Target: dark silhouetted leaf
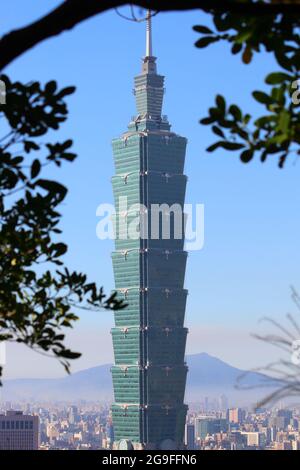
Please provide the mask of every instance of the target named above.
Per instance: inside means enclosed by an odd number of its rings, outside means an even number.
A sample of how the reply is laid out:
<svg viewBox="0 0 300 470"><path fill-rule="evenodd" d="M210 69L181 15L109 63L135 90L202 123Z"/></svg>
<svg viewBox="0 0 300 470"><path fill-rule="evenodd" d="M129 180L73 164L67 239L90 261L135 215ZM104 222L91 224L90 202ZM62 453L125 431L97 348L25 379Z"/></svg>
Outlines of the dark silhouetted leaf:
<svg viewBox="0 0 300 470"><path fill-rule="evenodd" d="M271 97L265 93L260 91L254 91L252 94L253 96L256 100L257 101L263 104L269 105L273 103L273 101Z"/></svg>
<svg viewBox="0 0 300 470"><path fill-rule="evenodd" d="M34 178L40 173L41 167L40 161L37 159L35 159L32 164L31 167L31 178Z"/></svg>
<svg viewBox="0 0 300 470"><path fill-rule="evenodd" d="M254 154L253 150L246 150L241 153L240 158L243 163L247 163L252 160Z"/></svg>
<svg viewBox="0 0 300 470"><path fill-rule="evenodd" d="M200 33L205 34L213 34L213 31L209 28L207 26L201 25L197 25L193 27L193 30Z"/></svg>
<svg viewBox="0 0 300 470"><path fill-rule="evenodd" d="M218 38L211 36L206 36L208 37L204 37L196 41L195 46L198 48L204 48L208 46L208 45L217 41L218 41Z"/></svg>
<svg viewBox="0 0 300 470"><path fill-rule="evenodd" d="M28 153L32 150L38 150L40 149L39 145L38 145L34 142L33 141L29 141L25 140L24 143L24 149L26 153Z"/></svg>
<svg viewBox="0 0 300 470"><path fill-rule="evenodd" d="M251 48L248 44L243 52L242 59L245 64L249 64L251 62L253 55L253 53Z"/></svg>
<svg viewBox="0 0 300 470"><path fill-rule="evenodd" d="M213 126L212 129L215 134L223 138L225 138L224 132L217 126Z"/></svg>
<svg viewBox="0 0 300 470"><path fill-rule="evenodd" d="M239 107L235 105L231 105L229 108L229 112L237 121L241 121L242 119L242 113Z"/></svg>
<svg viewBox="0 0 300 470"><path fill-rule="evenodd" d="M281 72L278 72L274 73L268 74L265 80L266 83L269 84L279 84L285 81L292 81L293 77L285 73Z"/></svg>

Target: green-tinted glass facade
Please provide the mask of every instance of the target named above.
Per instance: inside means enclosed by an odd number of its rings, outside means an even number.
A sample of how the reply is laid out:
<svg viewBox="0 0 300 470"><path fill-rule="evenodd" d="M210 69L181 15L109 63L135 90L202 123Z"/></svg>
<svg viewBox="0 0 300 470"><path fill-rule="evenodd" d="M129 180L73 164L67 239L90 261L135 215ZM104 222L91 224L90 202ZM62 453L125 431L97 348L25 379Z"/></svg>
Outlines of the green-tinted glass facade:
<svg viewBox="0 0 300 470"><path fill-rule="evenodd" d="M115 239L115 250L112 255L115 284L118 294L129 305L125 309L115 312L115 326L112 330L115 364L112 368L114 392L114 402L112 412L116 443L122 439L130 440L136 448L163 448L169 445L178 448L182 446L185 420L187 408L184 404L184 395L187 370L184 359L187 329L183 327L187 292L183 287L187 254L183 249L183 235L179 236L174 228L175 216L171 213L164 219L171 221L170 237L163 238L162 222L150 237L153 226L153 204L184 205L186 178L183 174L186 144L186 139L170 131L170 124L161 114L164 89L164 77L157 74L155 57L145 56L142 72L135 80L134 92L136 99L137 115L130 123L127 131L119 138L113 140L115 171L112 181L116 210ZM148 238L142 236L131 238L128 232L137 219L137 213L131 209L133 204L142 204L147 210L140 213L148 228ZM182 232L184 221L179 221L179 227Z"/></svg>

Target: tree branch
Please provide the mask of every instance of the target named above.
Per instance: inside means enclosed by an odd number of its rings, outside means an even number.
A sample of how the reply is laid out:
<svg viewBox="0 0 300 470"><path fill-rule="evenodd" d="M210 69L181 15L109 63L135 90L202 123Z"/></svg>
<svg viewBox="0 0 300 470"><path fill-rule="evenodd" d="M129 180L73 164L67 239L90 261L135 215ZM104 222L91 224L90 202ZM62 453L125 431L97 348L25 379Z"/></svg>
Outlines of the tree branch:
<svg viewBox="0 0 300 470"><path fill-rule="evenodd" d="M279 13L292 14L300 14L300 4L299 0L292 0L288 3L284 0L279 3L275 0L271 3L253 3L253 1L245 2L237 0L174 0L169 4L160 0L137 0L132 2L116 0L70 0L66 0L48 14L27 26L10 32L3 36L0 41L0 70L1 70L22 54L44 40L71 29L78 24L85 20L110 9L123 6L129 3L133 5L160 11L178 11L198 9L206 11L227 11L236 12L244 15L273 14Z"/></svg>

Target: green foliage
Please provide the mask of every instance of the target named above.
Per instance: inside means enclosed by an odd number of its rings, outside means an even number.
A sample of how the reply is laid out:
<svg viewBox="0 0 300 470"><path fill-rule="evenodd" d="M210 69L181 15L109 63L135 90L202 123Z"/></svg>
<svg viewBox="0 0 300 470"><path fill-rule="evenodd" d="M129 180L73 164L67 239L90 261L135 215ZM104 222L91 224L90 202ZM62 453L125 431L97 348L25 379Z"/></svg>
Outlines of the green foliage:
<svg viewBox="0 0 300 470"><path fill-rule="evenodd" d="M300 38L299 31L300 21L298 15L289 15L280 13L255 16L248 14L243 15L231 12L221 13L213 8L207 8L208 13L212 15L215 31L203 26L195 26L194 30L204 35L195 43L196 47L205 47L214 42L224 40L230 43L232 54L240 54L243 62L248 65L254 56L263 50L273 54L276 61L283 70L269 74L265 80L266 84L273 86L269 93L262 91L253 91L253 98L265 107L267 112L253 121L248 113L242 113L238 106L232 105L225 109L224 105L225 101L223 97L217 95L216 106L209 108L209 116L201 120L202 124L212 124L212 131L223 139L210 146L207 150L211 152L220 147L231 151L240 150L240 159L245 163L250 162L257 153L263 163L269 155L276 155L281 169L290 154L300 155L300 114L299 110L300 100L300 92L295 89L300 86L299 76L300 56Z"/></svg>
<svg viewBox="0 0 300 470"><path fill-rule="evenodd" d="M56 81L49 81L43 89L37 81L24 85L19 82L13 83L4 75L7 90L6 103L0 107L0 115L6 133L0 140L0 157L1 167L0 198L1 236L0 251L1 264L0 275L0 341L14 341L25 344L35 350L58 358L68 372L70 364L69 360L79 357L80 353L72 351L65 346L65 329L71 327L78 318L75 312L76 308L93 309L122 309L125 305L116 298L116 294L106 297L102 289L87 281L86 275L68 270L62 259L67 250L67 245L60 240L61 232L58 225L60 220L59 205L64 199L67 193L66 187L57 181L40 178L45 165L53 164L59 167L63 161L73 162L76 155L70 151L72 140L59 143L43 143L35 139L47 134L50 129L58 130L62 122L66 120L68 112L64 98L75 90L73 86L58 91Z"/></svg>
<svg viewBox="0 0 300 470"><path fill-rule="evenodd" d="M287 157L293 153L300 155L300 122L299 105L293 104L291 97L293 90L291 86L295 78L289 75L281 74L269 74L266 79L266 83L277 83L281 80L280 85L272 87L269 94L261 91L254 91L253 96L256 101L264 106L267 113L253 121L248 113L244 115L237 105L226 107L224 97L216 96L216 106L209 109L209 116L201 120L201 124L212 124L212 131L223 139L206 148L209 153L219 148L223 148L227 150L242 150L239 157L243 163L249 163L257 153L263 163L270 154L278 157L279 167L283 167Z"/></svg>
<svg viewBox="0 0 300 470"><path fill-rule="evenodd" d="M207 8L207 12L212 15L215 31L213 31L205 26L194 26L195 31L205 35L205 39L210 39L216 42L221 40L225 40L229 42L231 46L231 52L234 54L241 54L242 60L246 63L251 62L253 55L263 50L273 53L281 67L292 72L296 72L300 61L300 47L299 25L300 21L297 15L277 14L254 15L231 12L221 12L212 8ZM247 55L246 51L249 51L249 60L244 60L244 55ZM255 3L252 1L247 1L247 3Z"/></svg>

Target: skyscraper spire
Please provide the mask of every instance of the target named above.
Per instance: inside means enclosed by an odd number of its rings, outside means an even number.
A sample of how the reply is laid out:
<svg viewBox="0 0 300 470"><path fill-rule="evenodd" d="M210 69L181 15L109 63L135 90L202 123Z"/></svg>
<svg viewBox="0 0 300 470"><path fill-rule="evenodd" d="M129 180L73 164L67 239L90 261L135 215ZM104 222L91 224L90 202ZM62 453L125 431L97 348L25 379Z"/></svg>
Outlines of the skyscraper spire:
<svg viewBox="0 0 300 470"><path fill-rule="evenodd" d="M152 57L152 34L151 15L151 11L149 8L147 12L146 23L146 52L145 56L148 57Z"/></svg>

